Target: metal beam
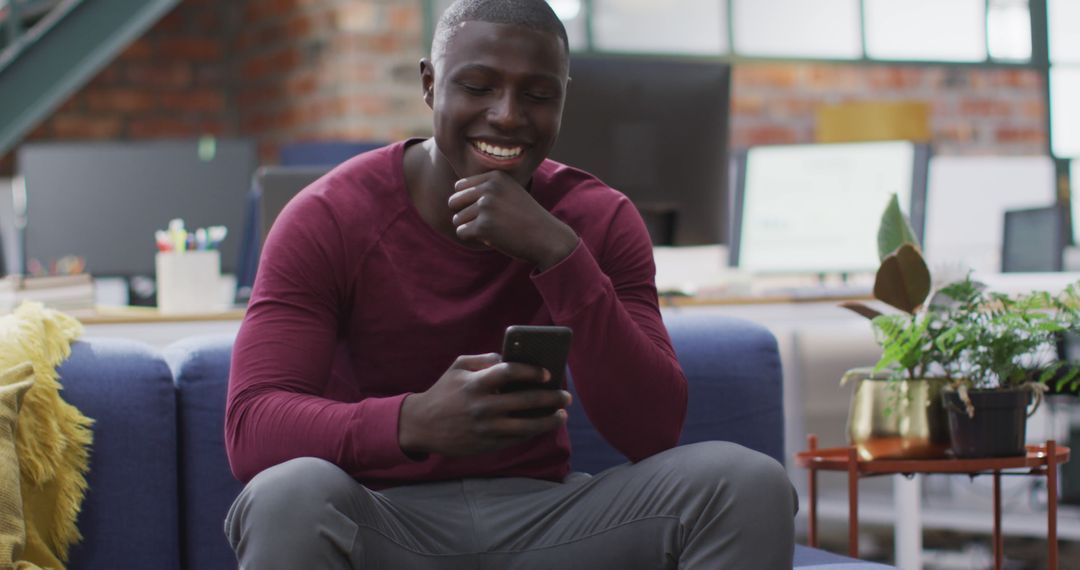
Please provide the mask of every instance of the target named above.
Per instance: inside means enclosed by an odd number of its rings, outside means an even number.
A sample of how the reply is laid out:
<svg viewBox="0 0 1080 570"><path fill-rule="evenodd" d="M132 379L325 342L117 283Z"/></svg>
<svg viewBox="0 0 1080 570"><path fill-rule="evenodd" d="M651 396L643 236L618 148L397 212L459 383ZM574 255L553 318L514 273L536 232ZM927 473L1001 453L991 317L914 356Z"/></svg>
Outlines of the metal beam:
<svg viewBox="0 0 1080 570"><path fill-rule="evenodd" d="M66 0L0 54L0 156L18 143L25 134L51 113L76 90L81 87L110 62L127 46L141 35L177 4L179 0Z"/></svg>

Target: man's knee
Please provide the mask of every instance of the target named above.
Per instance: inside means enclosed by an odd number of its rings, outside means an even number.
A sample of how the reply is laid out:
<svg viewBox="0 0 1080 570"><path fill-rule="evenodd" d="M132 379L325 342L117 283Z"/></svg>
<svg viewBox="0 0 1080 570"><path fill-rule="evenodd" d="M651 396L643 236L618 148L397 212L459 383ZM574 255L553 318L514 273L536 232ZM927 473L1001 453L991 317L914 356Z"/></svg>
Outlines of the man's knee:
<svg viewBox="0 0 1080 570"><path fill-rule="evenodd" d="M371 496L364 488L338 467L324 460L312 458L298 458L264 470L249 482L234 503L225 521L225 532L242 568L298 568L302 567L339 568L353 567L351 559L356 538L357 526L348 513L355 513L363 498Z"/></svg>
<svg viewBox="0 0 1080 570"><path fill-rule="evenodd" d="M262 471L246 485L240 497L250 513L264 520L288 520L316 513L326 504L340 505L354 497L359 484L337 466L325 460L309 457L304 457L291 460Z"/></svg>
<svg viewBox="0 0 1080 570"><path fill-rule="evenodd" d="M792 493L792 487L784 467L774 459L764 454L731 442L709 441L680 446L666 452L670 457L666 459L671 469L685 479L685 484L699 488L722 484L733 489L737 494L744 491L748 493L773 492Z"/></svg>

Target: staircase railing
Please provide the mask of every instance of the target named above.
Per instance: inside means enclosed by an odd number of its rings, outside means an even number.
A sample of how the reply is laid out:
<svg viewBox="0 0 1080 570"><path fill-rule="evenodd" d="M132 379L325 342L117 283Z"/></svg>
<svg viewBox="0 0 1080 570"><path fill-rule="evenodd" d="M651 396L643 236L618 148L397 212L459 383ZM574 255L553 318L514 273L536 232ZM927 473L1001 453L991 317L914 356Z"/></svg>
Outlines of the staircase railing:
<svg viewBox="0 0 1080 570"><path fill-rule="evenodd" d="M5 40L0 46L0 155L6 152L37 124L177 4L180 0L0 0L0 34Z"/></svg>

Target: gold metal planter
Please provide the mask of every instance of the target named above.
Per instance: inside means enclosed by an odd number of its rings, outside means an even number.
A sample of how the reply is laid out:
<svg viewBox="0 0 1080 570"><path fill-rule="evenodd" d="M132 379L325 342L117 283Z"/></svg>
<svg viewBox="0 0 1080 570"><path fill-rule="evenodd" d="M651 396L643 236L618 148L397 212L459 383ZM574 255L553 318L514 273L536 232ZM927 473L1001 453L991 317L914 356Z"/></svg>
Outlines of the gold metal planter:
<svg viewBox="0 0 1080 570"><path fill-rule="evenodd" d="M860 460L887 459L924 459L945 457L950 444L947 415L940 395L947 382L943 379L926 379L891 381L882 373L875 375L868 369L856 369L845 374L844 382L857 381L849 409L848 426L849 442L856 447Z"/></svg>

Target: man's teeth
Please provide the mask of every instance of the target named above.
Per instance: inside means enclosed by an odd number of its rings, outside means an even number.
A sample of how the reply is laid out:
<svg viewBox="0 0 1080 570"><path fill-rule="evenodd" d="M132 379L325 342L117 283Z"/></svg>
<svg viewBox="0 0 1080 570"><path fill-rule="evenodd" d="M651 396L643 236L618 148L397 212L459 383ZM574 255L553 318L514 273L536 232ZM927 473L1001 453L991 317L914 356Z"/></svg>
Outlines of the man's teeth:
<svg viewBox="0 0 1080 570"><path fill-rule="evenodd" d="M519 147L507 148L495 146L481 141L474 142L474 144L478 149L487 154L501 158L513 158L521 154L523 148Z"/></svg>

